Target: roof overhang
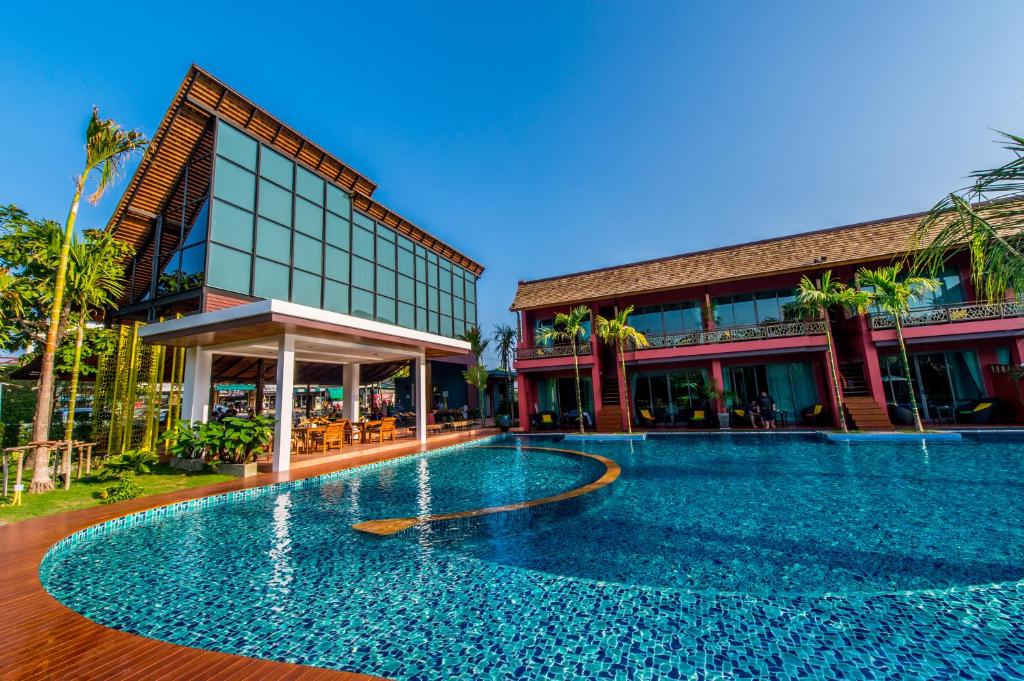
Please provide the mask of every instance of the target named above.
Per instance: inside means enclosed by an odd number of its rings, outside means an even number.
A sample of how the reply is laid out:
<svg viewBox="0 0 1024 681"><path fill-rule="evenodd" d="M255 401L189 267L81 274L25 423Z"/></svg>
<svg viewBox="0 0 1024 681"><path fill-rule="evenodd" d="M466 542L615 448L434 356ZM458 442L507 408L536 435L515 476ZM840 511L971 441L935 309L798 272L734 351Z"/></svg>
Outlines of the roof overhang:
<svg viewBox="0 0 1024 681"><path fill-rule="evenodd" d="M251 303L147 325L139 329L139 337L148 343L182 347L202 347L218 354L276 358L279 339L287 334L296 337L296 361L332 364L392 362L423 356L436 358L468 354L470 343L434 334L407 329L393 325L279 300L262 300Z"/></svg>

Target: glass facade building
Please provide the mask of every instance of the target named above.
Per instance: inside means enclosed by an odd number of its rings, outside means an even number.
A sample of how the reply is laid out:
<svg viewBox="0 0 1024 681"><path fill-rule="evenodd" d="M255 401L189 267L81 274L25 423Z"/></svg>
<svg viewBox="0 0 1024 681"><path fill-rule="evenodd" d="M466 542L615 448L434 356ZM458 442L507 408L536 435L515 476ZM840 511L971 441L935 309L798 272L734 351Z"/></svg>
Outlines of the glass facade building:
<svg viewBox="0 0 1024 681"><path fill-rule="evenodd" d="M190 287L202 286L261 299L277 299L451 337L459 336L476 324L476 275L355 208L349 194L328 180L222 120L217 119L208 203L199 211L191 229L161 271L159 281L186 281ZM166 287L157 291L158 296L172 289Z"/></svg>

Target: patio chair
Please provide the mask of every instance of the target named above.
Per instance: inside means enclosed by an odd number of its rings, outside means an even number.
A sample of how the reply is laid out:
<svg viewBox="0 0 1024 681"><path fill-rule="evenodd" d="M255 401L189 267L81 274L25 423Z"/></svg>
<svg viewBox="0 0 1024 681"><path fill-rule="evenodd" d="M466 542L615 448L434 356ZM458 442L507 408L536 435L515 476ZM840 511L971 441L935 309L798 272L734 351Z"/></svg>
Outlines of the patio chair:
<svg viewBox="0 0 1024 681"><path fill-rule="evenodd" d="M534 422L537 428L544 430L553 430L558 424L555 414L552 412L540 412L535 416L535 420Z"/></svg>
<svg viewBox="0 0 1024 681"><path fill-rule="evenodd" d="M809 426L820 425L826 422L828 417L822 404L814 404L801 410L801 419L804 424Z"/></svg>
<svg viewBox="0 0 1024 681"><path fill-rule="evenodd" d="M397 419L394 417L387 417L382 420L381 425L378 431L379 440L383 442L385 438L394 441L395 440L396 426Z"/></svg>
<svg viewBox="0 0 1024 681"><path fill-rule="evenodd" d="M729 425L731 429L750 428L754 427L755 423L749 410L742 408L732 408L729 413Z"/></svg>
<svg viewBox="0 0 1024 681"><path fill-rule="evenodd" d="M345 433L350 424L347 420L343 420L329 424L324 434L321 441L324 453L335 446L340 450L342 450L347 436L351 441L351 432Z"/></svg>
<svg viewBox="0 0 1024 681"><path fill-rule="evenodd" d="M649 427L655 427L658 420L656 416L652 414L650 410L646 408L639 409L638 417L642 426Z"/></svg>
<svg viewBox="0 0 1024 681"><path fill-rule="evenodd" d="M712 422L706 409L694 409L688 421L688 427L693 428L712 428Z"/></svg>

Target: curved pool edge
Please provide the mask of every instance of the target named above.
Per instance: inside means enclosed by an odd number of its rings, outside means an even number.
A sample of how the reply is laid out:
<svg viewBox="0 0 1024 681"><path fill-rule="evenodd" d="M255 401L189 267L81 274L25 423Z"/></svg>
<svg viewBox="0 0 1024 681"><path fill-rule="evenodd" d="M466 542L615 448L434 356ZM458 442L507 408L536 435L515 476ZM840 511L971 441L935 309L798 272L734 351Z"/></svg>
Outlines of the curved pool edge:
<svg viewBox="0 0 1024 681"><path fill-rule="evenodd" d="M489 449L504 449L513 448L528 451L551 452L584 457L598 462L604 465L604 472L596 479L588 483L557 494L513 503L421 517L396 517L370 520L355 524L352 528L361 532L382 536L390 536L420 526L451 521L477 519L490 515L509 513L537 508L565 502L599 490L613 483L621 475L621 468L618 463L607 457L575 450L527 445L508 446L474 443L474 448Z"/></svg>
<svg viewBox="0 0 1024 681"><path fill-rule="evenodd" d="M388 451L359 453L354 459L280 473L266 473L250 479L223 482L132 500L0 525L0 567L6 579L0 582L0 598L6 605L7 618L0 648L0 678L62 678L88 673L93 678L140 678L186 674L193 678L224 675L236 679L288 678L293 679L337 679L341 681L379 681L380 677L193 648L106 627L65 606L44 588L40 573L44 560L58 543L92 527L173 504L225 493L318 477L334 472L492 439L496 435L474 433L455 436L426 449L419 442ZM53 642L62 642L60 657L53 656Z"/></svg>

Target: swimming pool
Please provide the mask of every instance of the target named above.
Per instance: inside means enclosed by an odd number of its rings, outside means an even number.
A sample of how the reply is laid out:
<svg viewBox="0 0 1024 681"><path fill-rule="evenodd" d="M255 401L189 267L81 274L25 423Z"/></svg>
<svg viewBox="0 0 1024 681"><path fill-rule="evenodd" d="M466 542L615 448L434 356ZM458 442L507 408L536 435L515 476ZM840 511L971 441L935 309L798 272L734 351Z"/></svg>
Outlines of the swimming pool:
<svg viewBox="0 0 1024 681"><path fill-rule="evenodd" d="M512 438L471 445L207 503L78 536L51 552L40 569L44 586L63 603L102 624L184 645L399 678L524 678L741 676L930 677L948 675L1024 678L1024 465L1019 454L1024 439L1011 435L969 436L961 443L826 443L809 434L658 435L637 443L565 443L553 438ZM596 480L605 468L593 459L551 452L552 447L609 457L622 467L616 482L572 502L460 522L428 523L385 538L356 531L351 526L372 519L456 512L555 495Z"/></svg>

